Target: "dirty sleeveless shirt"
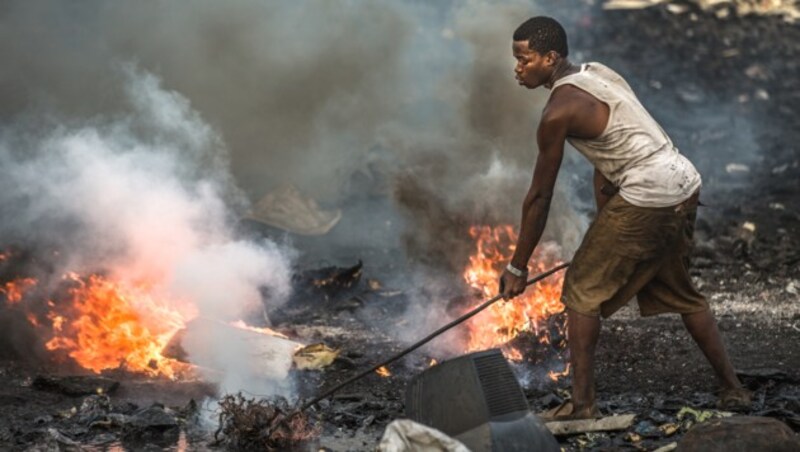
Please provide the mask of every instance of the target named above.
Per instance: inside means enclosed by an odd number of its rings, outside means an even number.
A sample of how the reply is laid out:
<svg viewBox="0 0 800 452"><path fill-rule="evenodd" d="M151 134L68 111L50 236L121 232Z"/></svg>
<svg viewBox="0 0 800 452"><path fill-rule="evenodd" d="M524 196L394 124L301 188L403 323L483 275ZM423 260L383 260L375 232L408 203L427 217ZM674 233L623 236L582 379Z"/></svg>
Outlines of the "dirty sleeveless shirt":
<svg viewBox="0 0 800 452"><path fill-rule="evenodd" d="M609 106L610 112L608 122L604 130L598 137L591 139L568 137L567 141L590 161L594 167L618 188L620 196L631 204L642 207L664 207L678 204L690 197L701 185L700 174L686 157L681 155L668 136L642 105L626 81L618 74L604 65L594 62L582 64L580 72L563 77L554 83L552 90L566 84L574 85Z"/></svg>

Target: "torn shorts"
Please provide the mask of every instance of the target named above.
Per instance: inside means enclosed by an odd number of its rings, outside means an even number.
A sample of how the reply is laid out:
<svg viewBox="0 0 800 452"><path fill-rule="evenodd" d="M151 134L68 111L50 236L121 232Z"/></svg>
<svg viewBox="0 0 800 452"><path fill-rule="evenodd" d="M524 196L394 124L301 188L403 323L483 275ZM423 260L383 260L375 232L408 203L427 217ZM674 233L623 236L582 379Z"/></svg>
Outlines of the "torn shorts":
<svg viewBox="0 0 800 452"><path fill-rule="evenodd" d="M588 315L608 317L636 296L642 316L648 316L663 313L692 313L707 310L709 306L704 296L697 291L689 274L689 262L699 192L687 200L675 206L660 208L638 207L626 201L617 193L606 204L588 230L566 273L562 293L562 302L572 310Z"/></svg>

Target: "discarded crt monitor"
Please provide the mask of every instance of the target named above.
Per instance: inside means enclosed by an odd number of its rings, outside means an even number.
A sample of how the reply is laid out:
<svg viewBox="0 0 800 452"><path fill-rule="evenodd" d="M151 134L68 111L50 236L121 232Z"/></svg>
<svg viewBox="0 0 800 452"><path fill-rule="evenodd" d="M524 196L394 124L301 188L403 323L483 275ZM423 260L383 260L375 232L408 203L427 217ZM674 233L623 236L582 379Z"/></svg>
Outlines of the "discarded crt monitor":
<svg viewBox="0 0 800 452"><path fill-rule="evenodd" d="M437 429L460 441L473 452L492 451L561 451L557 441L541 421L530 410L522 390L507 361L498 349L473 353L443 362L426 370L411 380L406 391L406 415L413 420Z"/></svg>

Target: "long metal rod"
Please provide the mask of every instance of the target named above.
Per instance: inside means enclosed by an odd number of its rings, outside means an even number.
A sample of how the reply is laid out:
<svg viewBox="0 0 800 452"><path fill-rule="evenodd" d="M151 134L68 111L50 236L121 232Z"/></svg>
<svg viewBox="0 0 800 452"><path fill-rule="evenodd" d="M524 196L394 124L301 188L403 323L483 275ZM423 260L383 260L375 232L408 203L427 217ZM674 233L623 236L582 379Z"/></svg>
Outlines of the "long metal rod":
<svg viewBox="0 0 800 452"><path fill-rule="evenodd" d="M446 331L476 315L494 303L502 299L502 295L498 294L467 313L445 325L414 344L388 359L352 377L306 403L300 407L300 411L304 411L324 399L328 397L342 388L370 374L380 368L394 362L420 347ZM570 262L566 262L557 266L530 279L526 282L526 286L531 285L569 266Z"/></svg>

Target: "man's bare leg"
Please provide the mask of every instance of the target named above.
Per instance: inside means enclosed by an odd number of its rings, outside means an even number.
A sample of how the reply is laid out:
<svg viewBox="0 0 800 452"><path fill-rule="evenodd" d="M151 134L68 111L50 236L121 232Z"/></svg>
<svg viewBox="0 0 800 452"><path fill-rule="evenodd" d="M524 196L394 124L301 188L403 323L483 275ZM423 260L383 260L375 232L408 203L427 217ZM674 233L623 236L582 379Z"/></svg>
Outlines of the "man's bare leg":
<svg viewBox="0 0 800 452"><path fill-rule="evenodd" d="M596 409L594 374L594 357L599 335L601 324L599 317L581 314L567 307L568 337L568 343L570 354L570 362L572 370L572 392L573 414L581 413L589 416L593 414Z"/></svg>
<svg viewBox="0 0 800 452"><path fill-rule="evenodd" d="M682 314L682 318L685 326L692 337L706 357L712 366L723 388L724 389L741 388L742 385L735 373L718 330L716 321L710 310L688 314Z"/></svg>

